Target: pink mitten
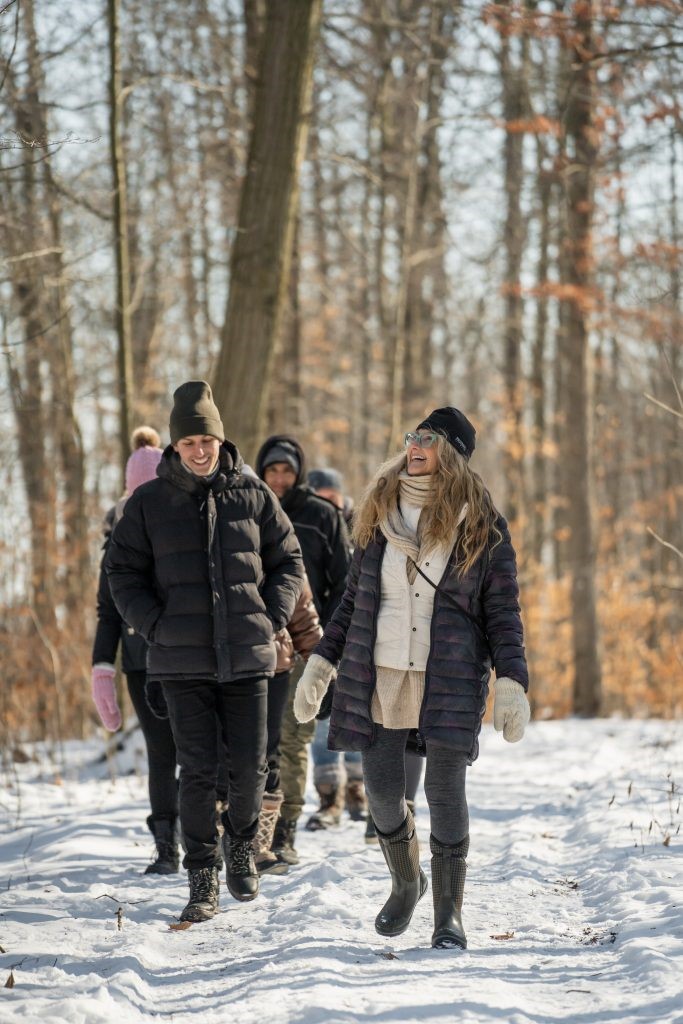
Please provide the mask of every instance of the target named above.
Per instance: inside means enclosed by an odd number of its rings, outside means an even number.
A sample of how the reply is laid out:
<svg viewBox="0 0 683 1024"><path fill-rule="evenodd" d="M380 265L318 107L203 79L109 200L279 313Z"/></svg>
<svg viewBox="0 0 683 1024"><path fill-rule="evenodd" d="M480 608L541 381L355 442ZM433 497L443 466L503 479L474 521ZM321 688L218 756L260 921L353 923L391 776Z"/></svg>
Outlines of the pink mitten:
<svg viewBox="0 0 683 1024"><path fill-rule="evenodd" d="M103 663L93 666L91 676L92 695L100 718L106 729L112 732L116 731L121 725L121 715L116 696L115 685L115 669L113 665Z"/></svg>

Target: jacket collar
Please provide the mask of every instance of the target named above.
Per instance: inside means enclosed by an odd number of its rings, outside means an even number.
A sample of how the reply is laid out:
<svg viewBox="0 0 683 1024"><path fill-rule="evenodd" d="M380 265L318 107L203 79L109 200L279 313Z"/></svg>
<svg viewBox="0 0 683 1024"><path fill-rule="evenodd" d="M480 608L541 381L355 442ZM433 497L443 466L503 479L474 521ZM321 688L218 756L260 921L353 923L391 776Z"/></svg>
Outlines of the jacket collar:
<svg viewBox="0 0 683 1024"><path fill-rule="evenodd" d="M178 454L171 444L166 448L160 462L157 474L160 478L168 480L171 484L188 493L203 496L209 489L217 494L229 487L233 486L242 469L243 460L236 446L231 441L225 441L220 445L219 456L219 469L210 481L205 481L184 469Z"/></svg>

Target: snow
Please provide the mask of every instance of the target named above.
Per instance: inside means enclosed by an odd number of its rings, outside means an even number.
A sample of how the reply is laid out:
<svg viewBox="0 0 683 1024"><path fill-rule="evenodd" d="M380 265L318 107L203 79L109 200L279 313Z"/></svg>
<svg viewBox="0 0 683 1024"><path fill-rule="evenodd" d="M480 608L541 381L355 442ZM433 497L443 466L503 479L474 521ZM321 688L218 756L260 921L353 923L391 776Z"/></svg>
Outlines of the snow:
<svg viewBox="0 0 683 1024"><path fill-rule="evenodd" d="M66 744L64 768L57 769L44 753L5 774L0 803L0 987L12 972L14 988L0 988L0 1021L81 1024L159 1020L280 1024L350 1024L357 1022L507 1022L511 1024L593 1024L597 1022L683 1024L683 886L680 790L683 762L680 722L569 719L531 724L522 743L510 745L485 725L480 758L467 777L472 832L464 914L469 950L431 950L431 895L420 903L407 933L389 941L374 933L373 919L390 891L380 849L364 845L363 825L346 820L337 830L297 834L302 863L284 876L263 878L260 897L250 904L236 904L222 886L220 914L212 921L183 931L170 930L187 898L185 876L141 876L151 850L146 828L146 778L126 772L142 763L137 732L113 767L96 761L103 747L98 742ZM420 791L417 816L423 864L428 873L428 813ZM315 809L312 788L306 813Z"/></svg>

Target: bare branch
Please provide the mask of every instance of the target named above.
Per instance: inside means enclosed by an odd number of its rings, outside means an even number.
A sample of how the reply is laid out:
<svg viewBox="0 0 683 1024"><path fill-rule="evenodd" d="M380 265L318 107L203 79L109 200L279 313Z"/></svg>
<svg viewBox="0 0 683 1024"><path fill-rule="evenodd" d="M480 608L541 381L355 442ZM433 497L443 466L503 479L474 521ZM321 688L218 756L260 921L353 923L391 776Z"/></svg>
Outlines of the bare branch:
<svg viewBox="0 0 683 1024"><path fill-rule="evenodd" d="M650 527L646 527L647 532L657 541L663 546L673 551L679 558L683 559L683 552L671 543L666 541L662 538Z"/></svg>
<svg viewBox="0 0 683 1024"><path fill-rule="evenodd" d="M644 397L645 397L654 404L662 408L679 419L683 419L683 413L667 405L648 393L644 393Z"/></svg>

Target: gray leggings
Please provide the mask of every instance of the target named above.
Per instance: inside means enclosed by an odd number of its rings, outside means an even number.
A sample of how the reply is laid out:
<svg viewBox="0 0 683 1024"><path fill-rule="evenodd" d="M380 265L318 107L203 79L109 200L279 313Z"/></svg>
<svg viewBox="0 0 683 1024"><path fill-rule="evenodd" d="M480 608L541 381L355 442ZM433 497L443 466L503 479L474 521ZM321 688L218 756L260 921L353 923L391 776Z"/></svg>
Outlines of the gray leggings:
<svg viewBox="0 0 683 1024"><path fill-rule="evenodd" d="M405 745L409 730L389 729L376 725L376 740L363 754L363 771L367 796L372 817L380 833L387 835L397 830L404 822L407 812L405 800ZM467 754L428 743L424 787L430 813L431 833L441 844L452 845L460 843L469 833L469 819L465 788L466 780Z"/></svg>

